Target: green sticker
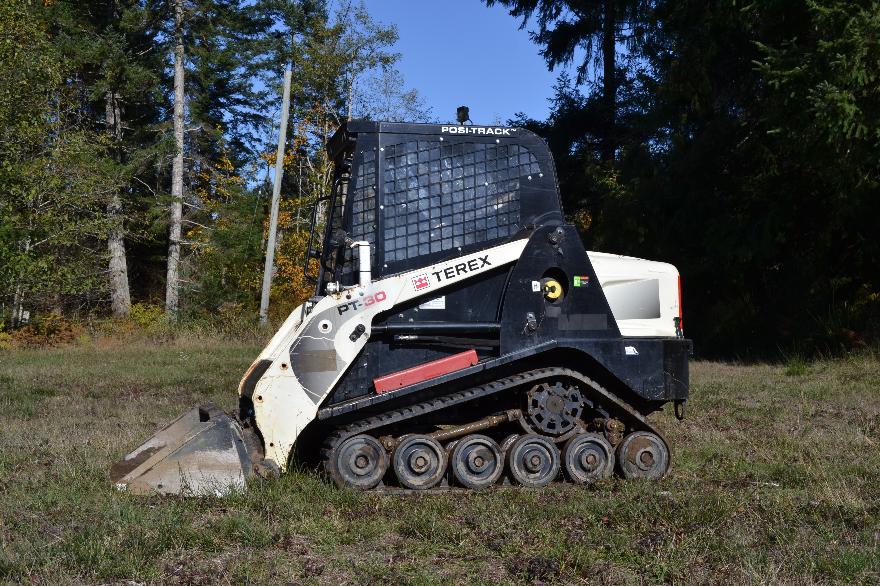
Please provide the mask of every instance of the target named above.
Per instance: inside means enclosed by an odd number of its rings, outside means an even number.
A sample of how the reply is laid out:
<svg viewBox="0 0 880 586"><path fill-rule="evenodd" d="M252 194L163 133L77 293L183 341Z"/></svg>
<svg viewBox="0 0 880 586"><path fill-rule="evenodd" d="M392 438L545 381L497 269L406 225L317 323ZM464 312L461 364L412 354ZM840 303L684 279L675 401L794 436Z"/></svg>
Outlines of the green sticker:
<svg viewBox="0 0 880 586"><path fill-rule="evenodd" d="M573 287L587 287L589 284L589 276L573 276Z"/></svg>

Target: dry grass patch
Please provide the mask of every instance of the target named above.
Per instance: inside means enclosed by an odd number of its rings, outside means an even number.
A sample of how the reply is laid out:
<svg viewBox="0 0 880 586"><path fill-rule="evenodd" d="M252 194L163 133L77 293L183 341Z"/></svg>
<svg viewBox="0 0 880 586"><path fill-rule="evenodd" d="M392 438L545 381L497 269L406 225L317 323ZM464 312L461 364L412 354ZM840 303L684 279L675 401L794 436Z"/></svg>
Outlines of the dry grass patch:
<svg viewBox="0 0 880 586"><path fill-rule="evenodd" d="M229 500L140 498L111 491L107 481L110 464L185 409L208 399L232 410L238 378L259 349L215 342L205 345L182 342L171 344L11 351L0 353L0 579L41 583L242 583L355 584L372 583L581 584L708 583L877 583L880 579L880 388L880 362L872 355L792 366L695 363L689 418L680 424L667 412L656 418L675 446L673 473L658 484L610 480L584 489L562 485L543 491L503 489L483 493L388 497L337 490L310 472L294 472Z"/></svg>

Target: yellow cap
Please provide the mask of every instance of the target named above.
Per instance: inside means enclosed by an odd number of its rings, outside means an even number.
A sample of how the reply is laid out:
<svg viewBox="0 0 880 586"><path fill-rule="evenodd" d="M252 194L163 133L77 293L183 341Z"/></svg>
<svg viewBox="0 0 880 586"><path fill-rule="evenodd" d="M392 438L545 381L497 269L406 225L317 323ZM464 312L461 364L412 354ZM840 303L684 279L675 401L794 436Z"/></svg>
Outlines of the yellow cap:
<svg viewBox="0 0 880 586"><path fill-rule="evenodd" d="M549 300L554 301L561 297L563 291L562 287L559 282L553 279L549 279L545 281L543 288L544 296Z"/></svg>

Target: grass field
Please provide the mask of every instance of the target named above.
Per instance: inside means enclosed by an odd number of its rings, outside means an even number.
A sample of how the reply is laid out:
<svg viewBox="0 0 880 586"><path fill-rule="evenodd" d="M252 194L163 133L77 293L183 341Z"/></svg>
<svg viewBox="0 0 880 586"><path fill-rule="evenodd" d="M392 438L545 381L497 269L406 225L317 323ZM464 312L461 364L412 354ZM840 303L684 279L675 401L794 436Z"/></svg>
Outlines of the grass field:
<svg viewBox="0 0 880 586"><path fill-rule="evenodd" d="M541 491L503 489L477 494L382 496L336 490L311 473L295 472L229 500L138 498L112 491L107 482L109 465L185 409L208 398L232 410L237 379L258 348L218 344L190 345L116 347L0 352L0 581L45 583L297 583L301 584L432 583L534 584L880 583L880 359L874 356L787 366L694 363L688 419L679 423L667 412L655 419L674 444L673 472L660 483L606 481L586 489L562 485Z"/></svg>

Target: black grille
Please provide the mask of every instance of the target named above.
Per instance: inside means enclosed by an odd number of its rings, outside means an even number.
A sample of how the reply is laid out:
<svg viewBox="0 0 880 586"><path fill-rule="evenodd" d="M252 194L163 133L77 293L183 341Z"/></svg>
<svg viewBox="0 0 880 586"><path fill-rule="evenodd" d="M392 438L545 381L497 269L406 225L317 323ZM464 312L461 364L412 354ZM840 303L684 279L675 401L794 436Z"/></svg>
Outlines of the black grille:
<svg viewBox="0 0 880 586"><path fill-rule="evenodd" d="M446 144L442 141L414 140L385 147L383 215L385 262L394 262L506 237L516 232L520 221L519 191L521 183L537 178L541 173L537 158L523 146L485 143L468 143Z"/></svg>
<svg viewBox="0 0 880 586"><path fill-rule="evenodd" d="M355 178L352 205L351 237L355 240L366 240L373 243L375 239L375 213L376 191L375 154L371 149L364 153L362 164L358 168Z"/></svg>

